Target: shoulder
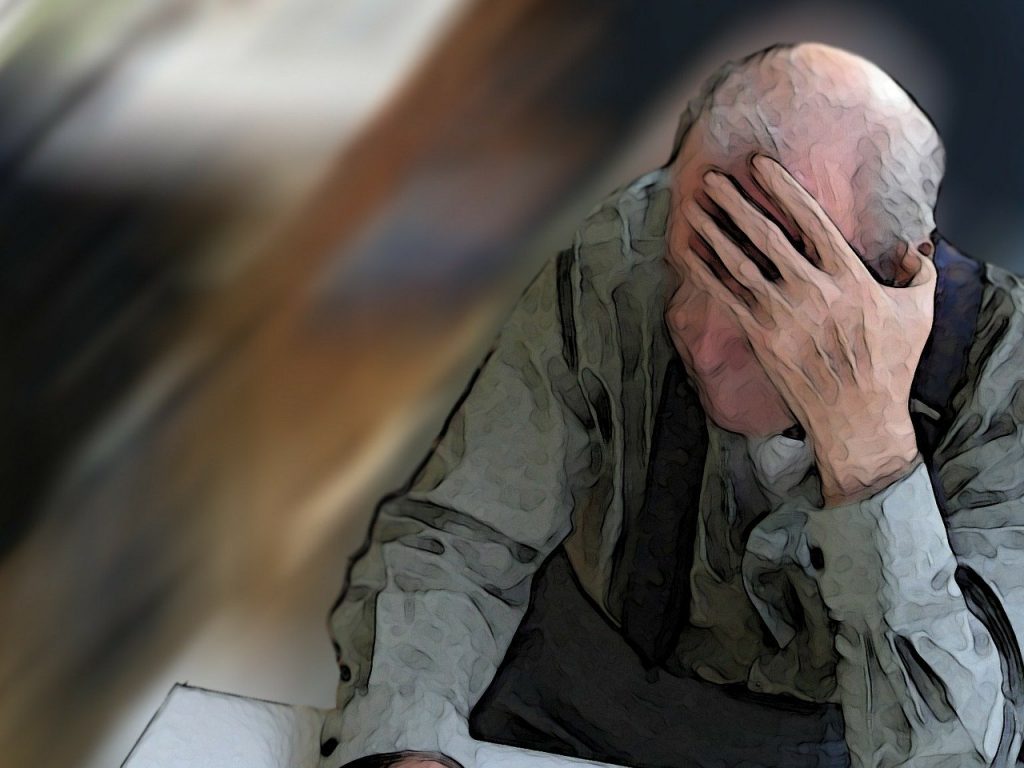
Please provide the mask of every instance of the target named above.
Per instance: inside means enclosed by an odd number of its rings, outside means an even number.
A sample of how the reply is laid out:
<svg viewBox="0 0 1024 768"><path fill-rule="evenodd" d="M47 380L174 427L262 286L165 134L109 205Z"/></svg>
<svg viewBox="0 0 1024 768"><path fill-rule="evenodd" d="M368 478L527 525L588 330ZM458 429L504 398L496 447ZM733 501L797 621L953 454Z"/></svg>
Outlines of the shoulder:
<svg viewBox="0 0 1024 768"><path fill-rule="evenodd" d="M967 373L962 387L954 399L952 419L940 448L938 468L947 507L947 521L958 556L980 546L994 529L1019 528L1024 522L1024 406L1024 278L1004 268L983 261L983 292L975 337L968 354ZM995 552L995 544L985 544L986 551Z"/></svg>
<svg viewBox="0 0 1024 768"><path fill-rule="evenodd" d="M972 379L980 376L998 374L1001 381L1024 377L1024 278L1004 268L989 262L983 262L983 290L975 337L968 354L968 368Z"/></svg>
<svg viewBox="0 0 1024 768"><path fill-rule="evenodd" d="M940 449L948 494L953 495L979 473L979 463L992 464L994 454L1001 453L1016 460L1024 451L1022 442L1024 418L1024 279L1006 269L983 261L983 289L975 335L968 352L963 382L952 403L953 416Z"/></svg>
<svg viewBox="0 0 1024 768"><path fill-rule="evenodd" d="M584 277L610 287L637 277L637 273L660 264L664 251L664 239L671 197L666 172L662 169L656 169L614 189L592 208L576 230L574 241L574 250Z"/></svg>
<svg viewBox="0 0 1024 768"><path fill-rule="evenodd" d="M639 177L607 194L579 224L571 254L574 260L564 271L563 295L568 296L562 315L572 332L573 356L581 368L597 372L603 386L621 386L629 390L629 396L614 390L607 399L623 403L629 413L643 417L647 395L652 397L665 363L672 351L663 319L666 299L673 289L673 275L665 259L665 235L671 199L667 173L659 169Z"/></svg>
<svg viewBox="0 0 1024 768"><path fill-rule="evenodd" d="M982 262L987 299L1006 306L1007 310L1020 313L1024 308L1024 277L991 262Z"/></svg>

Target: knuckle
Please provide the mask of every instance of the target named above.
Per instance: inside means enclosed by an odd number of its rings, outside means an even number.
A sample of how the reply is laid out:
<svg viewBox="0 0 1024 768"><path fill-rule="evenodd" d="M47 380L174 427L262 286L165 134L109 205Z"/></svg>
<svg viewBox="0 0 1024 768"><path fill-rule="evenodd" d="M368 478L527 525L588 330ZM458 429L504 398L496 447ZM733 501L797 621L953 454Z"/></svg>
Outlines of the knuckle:
<svg viewBox="0 0 1024 768"><path fill-rule="evenodd" d="M770 248L774 251L782 253L789 247L789 243L773 225L766 224L764 228L766 240Z"/></svg>

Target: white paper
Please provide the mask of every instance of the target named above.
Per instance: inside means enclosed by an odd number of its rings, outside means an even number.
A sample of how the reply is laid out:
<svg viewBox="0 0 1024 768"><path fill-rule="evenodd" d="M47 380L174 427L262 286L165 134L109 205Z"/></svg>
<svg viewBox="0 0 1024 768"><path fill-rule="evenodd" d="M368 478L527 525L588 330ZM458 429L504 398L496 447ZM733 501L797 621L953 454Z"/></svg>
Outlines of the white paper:
<svg viewBox="0 0 1024 768"><path fill-rule="evenodd" d="M174 686L124 762L122 768L320 768L319 744L321 727L327 710L260 700L179 684ZM606 768L603 764L480 742L476 756L477 768Z"/></svg>

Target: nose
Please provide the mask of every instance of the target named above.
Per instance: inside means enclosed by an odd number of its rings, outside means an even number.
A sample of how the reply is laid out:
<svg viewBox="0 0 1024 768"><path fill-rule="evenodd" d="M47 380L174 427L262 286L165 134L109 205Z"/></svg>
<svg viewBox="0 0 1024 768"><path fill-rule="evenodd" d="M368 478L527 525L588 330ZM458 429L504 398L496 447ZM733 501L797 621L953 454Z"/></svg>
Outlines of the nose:
<svg viewBox="0 0 1024 768"><path fill-rule="evenodd" d="M725 363L723 339L718 335L704 331L696 335L688 346L691 362L695 373L703 377L712 377L720 371Z"/></svg>

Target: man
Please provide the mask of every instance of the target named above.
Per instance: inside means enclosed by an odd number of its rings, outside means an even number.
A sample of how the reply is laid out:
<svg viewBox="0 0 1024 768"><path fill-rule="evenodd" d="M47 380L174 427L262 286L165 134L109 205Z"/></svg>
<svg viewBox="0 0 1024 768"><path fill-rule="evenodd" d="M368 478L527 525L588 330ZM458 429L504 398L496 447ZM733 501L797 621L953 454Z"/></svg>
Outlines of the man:
<svg viewBox="0 0 1024 768"><path fill-rule="evenodd" d="M685 112L670 163L609 196L579 228L574 246L546 265L528 287L426 461L403 491L384 500L331 619L341 672L338 703L322 734L323 765L473 765L473 737L634 765L1009 765L1021 750L1024 594L1024 283L1002 269L962 257L936 235L933 212L943 169L943 147L929 120L898 85L868 61L825 45L769 48L718 72Z"/></svg>

